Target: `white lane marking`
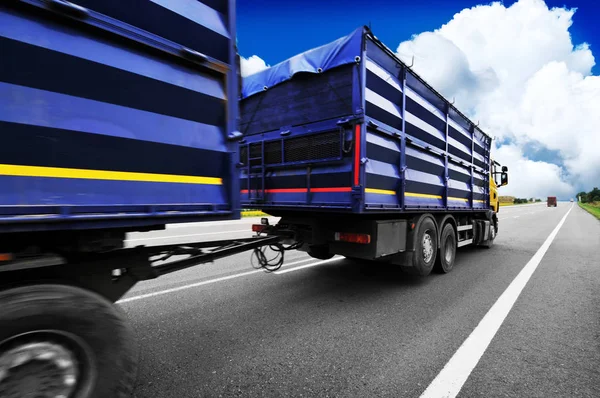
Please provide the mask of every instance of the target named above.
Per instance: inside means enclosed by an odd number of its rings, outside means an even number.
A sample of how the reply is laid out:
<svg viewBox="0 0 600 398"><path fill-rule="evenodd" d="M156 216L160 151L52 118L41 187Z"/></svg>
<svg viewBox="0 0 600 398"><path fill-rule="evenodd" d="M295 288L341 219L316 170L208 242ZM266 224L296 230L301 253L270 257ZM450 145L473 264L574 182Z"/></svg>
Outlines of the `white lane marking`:
<svg viewBox="0 0 600 398"><path fill-rule="evenodd" d="M131 239L126 240L126 242L144 241L153 240L161 240L179 238L204 236L220 234L239 233L245 232L248 233L252 231L248 229L243 230L227 231L221 231L206 233L191 234L179 235L156 237L141 238Z"/></svg>
<svg viewBox="0 0 600 398"><path fill-rule="evenodd" d="M327 260L323 260L317 263L309 264L293 268L280 271L275 271L274 274L278 274L279 275L291 272L297 271L303 269L320 265L331 262L339 261L343 259L345 257L336 257Z"/></svg>
<svg viewBox="0 0 600 398"><path fill-rule="evenodd" d="M519 218L521 216L515 216L512 218Z"/></svg>
<svg viewBox="0 0 600 398"><path fill-rule="evenodd" d="M264 272L264 270L260 269L241 273L195 283L172 288L150 293L144 294L123 299L116 302L117 304L121 304L157 296L197 287L218 282L229 280L245 276ZM314 260L313 258L308 258L283 265L287 267L305 262L307 261ZM310 266L315 266L324 262L322 262L318 262ZM328 262L332 260L327 260L325 262Z"/></svg>
<svg viewBox="0 0 600 398"><path fill-rule="evenodd" d="M538 266L572 209L572 206L538 250L486 314L477 326L452 357L420 397L425 398L452 398L457 396L466 381L484 353L532 275Z"/></svg>

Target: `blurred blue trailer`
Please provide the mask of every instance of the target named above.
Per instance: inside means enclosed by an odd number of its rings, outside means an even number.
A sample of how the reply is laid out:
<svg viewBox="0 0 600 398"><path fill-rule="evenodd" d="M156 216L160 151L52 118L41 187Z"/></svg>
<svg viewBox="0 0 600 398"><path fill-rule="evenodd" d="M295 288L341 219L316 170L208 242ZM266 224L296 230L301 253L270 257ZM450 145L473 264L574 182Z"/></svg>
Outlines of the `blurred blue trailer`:
<svg viewBox="0 0 600 398"><path fill-rule="evenodd" d="M164 1L77 0L75 4L86 8L80 16L75 5L60 7L61 2L27 1L4 4L0 22L2 61L0 65L0 126L3 144L0 148L0 232L17 231L114 228L128 229L151 228L174 222L230 219L239 217L239 189L232 157L238 145L227 137L237 129L238 102L226 100L239 96L236 69L230 67L235 57L233 21L229 15L227 1Z"/></svg>
<svg viewBox="0 0 600 398"><path fill-rule="evenodd" d="M136 355L131 333L120 311L112 305L137 282L275 242L275 237L123 249L126 232L161 229L168 223L235 219L240 217L239 179L237 174L239 62L235 46L235 4L233 0L9 0L0 2L0 234L0 396L28 396L36 385L44 387L43 396L86 397L128 397L135 381ZM156 260L182 254L187 258L166 263Z"/></svg>
<svg viewBox="0 0 600 398"><path fill-rule="evenodd" d="M398 58L364 26L346 37L296 56L244 79L241 106L241 131L244 136L240 150L240 176L243 207L263 210L282 219L277 227L265 227L264 232L275 234L283 230L293 233L302 250L317 258L326 259L338 254L351 258L396 262L409 272L427 276L437 260L440 271L447 272L452 269L456 247L472 244L490 246L498 230L498 202L497 187L507 184L507 168L498 169L490 154L492 139Z"/></svg>

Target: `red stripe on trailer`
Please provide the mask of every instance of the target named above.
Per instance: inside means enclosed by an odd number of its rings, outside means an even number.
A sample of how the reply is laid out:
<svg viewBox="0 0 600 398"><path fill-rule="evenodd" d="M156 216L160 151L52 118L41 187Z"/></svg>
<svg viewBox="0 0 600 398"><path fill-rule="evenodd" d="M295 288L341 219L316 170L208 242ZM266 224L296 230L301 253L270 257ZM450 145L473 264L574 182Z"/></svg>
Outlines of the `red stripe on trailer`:
<svg viewBox="0 0 600 398"><path fill-rule="evenodd" d="M328 193L349 192L353 191L351 187L332 187L328 188L311 188L309 192L318 193ZM267 189L263 191L266 193L307 193L309 189L305 188L288 188L286 189ZM245 189L240 191L243 194L248 194L249 190Z"/></svg>
<svg viewBox="0 0 600 398"><path fill-rule="evenodd" d="M354 185L358 187L360 180L360 149L361 151L360 142L361 144L360 136L361 138L360 132L361 134L360 124L357 124L355 128L355 143L354 176Z"/></svg>

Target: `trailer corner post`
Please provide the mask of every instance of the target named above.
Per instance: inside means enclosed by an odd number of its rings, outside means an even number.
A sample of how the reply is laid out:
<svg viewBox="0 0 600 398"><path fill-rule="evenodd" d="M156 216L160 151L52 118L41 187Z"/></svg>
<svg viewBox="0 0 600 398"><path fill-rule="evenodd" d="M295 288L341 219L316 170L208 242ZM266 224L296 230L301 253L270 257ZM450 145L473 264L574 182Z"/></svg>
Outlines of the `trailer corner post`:
<svg viewBox="0 0 600 398"><path fill-rule="evenodd" d="M406 160L406 89L407 85L406 82L407 68L404 64L400 69L402 85L402 122L401 140L400 167L399 171L400 181L400 192L399 196L400 200L400 210L406 210L406 198L405 194L406 188L406 167L407 169Z"/></svg>
<svg viewBox="0 0 600 398"><path fill-rule="evenodd" d="M238 55L236 41L236 19L235 0L226 0L229 2L228 13L228 28L231 39L229 46L229 62L230 68L226 76L226 90L228 99L226 108L227 116L227 130L226 135L240 134L237 130L240 120L238 99L240 92L238 74L241 74L240 66L237 65ZM240 181L237 177L239 173L235 159L235 155L239 157L238 153L240 148L239 139L230 140L228 147L230 153L229 166L229 175L232 180L227 186L229 192L226 193L230 202L231 210L235 218L239 218L241 214Z"/></svg>
<svg viewBox="0 0 600 398"><path fill-rule="evenodd" d="M450 105L447 103L445 103L445 142L444 165L444 180L445 184L444 191L443 205L445 209L449 209L449 203L448 199L449 195L449 186L450 182L449 171L449 159L448 155L449 145L449 113Z"/></svg>
<svg viewBox="0 0 600 398"><path fill-rule="evenodd" d="M363 122L357 122L354 126L354 152L353 167L354 171L353 176L352 198L354 211L362 214L364 207L364 183L365 177L363 172L365 167L362 161L366 139L366 128Z"/></svg>
<svg viewBox="0 0 600 398"><path fill-rule="evenodd" d="M474 166L475 168L474 161L475 129L475 125L471 124L470 128L471 138L471 153L470 176L470 195L469 199L470 209L474 209Z"/></svg>

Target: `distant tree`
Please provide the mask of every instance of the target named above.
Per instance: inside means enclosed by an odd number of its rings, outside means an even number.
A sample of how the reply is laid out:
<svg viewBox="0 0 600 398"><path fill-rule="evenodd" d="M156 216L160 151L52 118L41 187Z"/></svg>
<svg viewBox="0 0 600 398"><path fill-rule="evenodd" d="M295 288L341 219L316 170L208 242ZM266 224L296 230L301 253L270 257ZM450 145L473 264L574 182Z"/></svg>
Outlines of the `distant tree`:
<svg viewBox="0 0 600 398"><path fill-rule="evenodd" d="M535 202L542 202L542 200L538 198L538 199L535 200Z"/></svg>
<svg viewBox="0 0 600 398"><path fill-rule="evenodd" d="M600 202L600 190L598 187L594 187L587 195L587 198L588 202Z"/></svg>
<svg viewBox="0 0 600 398"><path fill-rule="evenodd" d="M587 201L587 193L582 191L577 194L578 197L580 197L581 202L586 203Z"/></svg>

